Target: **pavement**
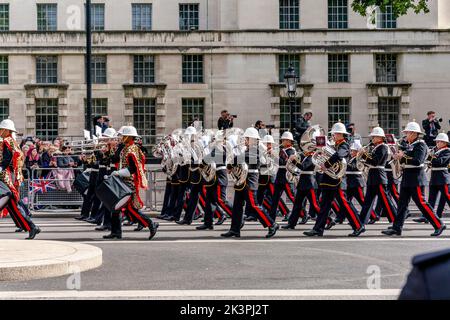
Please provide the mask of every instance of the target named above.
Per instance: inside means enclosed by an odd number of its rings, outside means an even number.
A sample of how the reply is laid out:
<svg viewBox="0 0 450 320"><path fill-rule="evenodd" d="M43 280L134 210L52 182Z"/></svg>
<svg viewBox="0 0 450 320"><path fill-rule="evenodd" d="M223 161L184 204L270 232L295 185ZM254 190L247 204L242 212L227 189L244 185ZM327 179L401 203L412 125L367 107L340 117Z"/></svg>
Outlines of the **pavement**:
<svg viewBox="0 0 450 320"><path fill-rule="evenodd" d="M311 222L292 231L280 230L273 239L264 239L266 232L258 223L246 223L239 239L222 239L219 234L229 229L229 220L212 231L196 231L195 227L200 221L186 227L160 220L159 232L152 241L148 241L148 231L133 232L133 227L124 227L124 238L120 241L102 240L102 232L93 231L95 226L66 217L42 217L35 215L34 220L43 230L38 239L93 245L102 250L103 264L98 268L82 272L79 276L77 290L68 285L70 275L36 280L0 282L0 299L32 298L49 299L59 298L80 299L236 299L396 299L411 267L410 262L414 255L450 247L450 231L446 230L440 238L429 237L433 230L430 225L417 224L407 220L402 237L388 238L379 233L389 225L386 219L368 227L367 232L358 238L347 238L350 228L347 224L340 225L327 232L323 238L306 238L301 233L313 227ZM11 219L1 219L0 224L0 239L23 239L27 235L14 233L15 228Z"/></svg>

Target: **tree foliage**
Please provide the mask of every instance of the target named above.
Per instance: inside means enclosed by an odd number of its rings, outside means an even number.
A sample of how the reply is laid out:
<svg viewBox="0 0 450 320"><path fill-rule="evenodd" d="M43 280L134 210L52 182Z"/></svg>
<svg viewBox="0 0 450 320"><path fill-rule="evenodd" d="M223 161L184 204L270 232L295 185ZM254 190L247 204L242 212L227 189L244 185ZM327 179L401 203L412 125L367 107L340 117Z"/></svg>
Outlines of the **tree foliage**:
<svg viewBox="0 0 450 320"><path fill-rule="evenodd" d="M404 15L406 15L409 10L413 10L417 14L422 13L429 13L428 2L430 0L353 0L352 7L354 11L362 15L362 16L366 16L368 9L375 7L373 6L379 7L382 12L385 12L387 6L392 5L393 9L393 14L397 17Z"/></svg>

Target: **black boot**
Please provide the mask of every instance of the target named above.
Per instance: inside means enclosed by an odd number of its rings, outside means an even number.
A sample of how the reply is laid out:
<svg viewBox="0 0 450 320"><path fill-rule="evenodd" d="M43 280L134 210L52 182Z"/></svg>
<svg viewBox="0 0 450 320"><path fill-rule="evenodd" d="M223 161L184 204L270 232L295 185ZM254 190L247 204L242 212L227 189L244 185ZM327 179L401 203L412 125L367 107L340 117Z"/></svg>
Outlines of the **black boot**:
<svg viewBox="0 0 450 320"><path fill-rule="evenodd" d="M442 224L440 228L434 230L436 231L430 235L434 237L440 236L445 229L446 229L446 225Z"/></svg>
<svg viewBox="0 0 450 320"><path fill-rule="evenodd" d="M191 222L184 220L178 220L180 221L175 221L177 224L182 225L191 225Z"/></svg>
<svg viewBox="0 0 450 320"><path fill-rule="evenodd" d="M33 240L37 234L39 234L41 231L39 227L35 227L29 231L29 236L25 239L32 240Z"/></svg>
<svg viewBox="0 0 450 320"><path fill-rule="evenodd" d="M159 227L159 223L150 222L149 226L150 232L149 240L150 240L156 235L158 227Z"/></svg>
<svg viewBox="0 0 450 320"><path fill-rule="evenodd" d="M336 222L333 220L330 221L330 222L326 224L325 229L325 230L329 230L336 225Z"/></svg>
<svg viewBox="0 0 450 320"><path fill-rule="evenodd" d="M105 226L99 226L101 227L97 227L96 226L95 231L110 231L111 229L111 227Z"/></svg>
<svg viewBox="0 0 450 320"><path fill-rule="evenodd" d="M419 217L421 218L417 218L413 219L414 222L419 223L429 223L427 219L424 217Z"/></svg>
<svg viewBox="0 0 450 320"><path fill-rule="evenodd" d="M397 230L393 228L388 228L387 230L383 230L382 233L382 234L390 236L395 236L393 235L401 236L402 232L401 230Z"/></svg>
<svg viewBox="0 0 450 320"><path fill-rule="evenodd" d="M226 219L227 219L225 215L222 215L219 219L215 224L216 225L222 225Z"/></svg>
<svg viewBox="0 0 450 320"><path fill-rule="evenodd" d="M357 237L366 231L364 226L362 226L357 230L353 230L355 231L347 236L351 237Z"/></svg>
<svg viewBox="0 0 450 320"><path fill-rule="evenodd" d="M277 230L279 230L280 227L279 226L277 223L273 223L275 224L271 227L270 226L268 232L265 237L267 238L271 238L272 237L276 234Z"/></svg>
<svg viewBox="0 0 450 320"><path fill-rule="evenodd" d="M144 228L144 226L143 225L139 223L138 226L133 230L136 232L142 231Z"/></svg>
<svg viewBox="0 0 450 320"><path fill-rule="evenodd" d="M111 234L113 233L106 235L103 236L103 239L122 239L122 235L120 234Z"/></svg>
<svg viewBox="0 0 450 320"><path fill-rule="evenodd" d="M199 226L198 227L197 225L196 230L212 230L215 228L211 225L209 226L204 224Z"/></svg>
<svg viewBox="0 0 450 320"><path fill-rule="evenodd" d="M303 232L304 235L311 237L316 236L321 237L323 236L323 232L321 232L317 231L313 229L308 231Z"/></svg>
<svg viewBox="0 0 450 320"><path fill-rule="evenodd" d="M281 226L282 229L287 230L294 230L295 228L296 227L289 224Z"/></svg>
<svg viewBox="0 0 450 320"><path fill-rule="evenodd" d="M311 218L307 215L306 215L297 223L300 225L306 224L309 220Z"/></svg>
<svg viewBox="0 0 450 320"><path fill-rule="evenodd" d="M226 232L228 233L221 234L222 237L229 238L234 237L238 238L240 237L240 233L235 232L230 230L231 231Z"/></svg>

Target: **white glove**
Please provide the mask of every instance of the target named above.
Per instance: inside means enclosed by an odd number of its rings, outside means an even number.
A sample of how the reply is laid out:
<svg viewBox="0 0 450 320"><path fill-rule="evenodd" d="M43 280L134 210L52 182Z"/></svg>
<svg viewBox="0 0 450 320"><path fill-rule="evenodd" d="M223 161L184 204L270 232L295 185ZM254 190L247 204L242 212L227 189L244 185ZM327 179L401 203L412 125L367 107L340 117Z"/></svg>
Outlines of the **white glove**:
<svg viewBox="0 0 450 320"><path fill-rule="evenodd" d="M126 177L130 177L131 175L130 171L126 168L124 169L123 169L116 171L115 171L111 174L115 176Z"/></svg>
<svg viewBox="0 0 450 320"><path fill-rule="evenodd" d="M93 170L90 168L89 168L85 170L84 173L89 173Z"/></svg>

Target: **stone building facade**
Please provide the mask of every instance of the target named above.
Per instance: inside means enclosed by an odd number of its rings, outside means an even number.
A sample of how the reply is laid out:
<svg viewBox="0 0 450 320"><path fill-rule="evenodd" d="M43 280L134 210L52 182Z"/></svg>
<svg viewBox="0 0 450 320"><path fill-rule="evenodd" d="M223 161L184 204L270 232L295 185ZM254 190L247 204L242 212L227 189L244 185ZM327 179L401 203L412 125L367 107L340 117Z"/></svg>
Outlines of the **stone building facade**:
<svg viewBox="0 0 450 320"><path fill-rule="evenodd" d="M450 112L450 0L429 0L431 13L416 15L412 13L397 19L374 8L374 20L359 16L351 10L351 0L93 0L92 16L94 61L92 65L94 113L110 115L114 127L134 123L148 143L173 129L185 126L195 118L202 120L206 128L215 128L221 109L237 115L236 126L248 127L258 119L288 130L292 120L308 110L314 113L313 121L327 127L334 121L354 122L363 137L377 123L396 135L410 119L422 120L429 109L435 110L444 120L444 128L448 129ZM55 136L81 136L85 125L84 0L0 0L0 118L11 117L24 135L36 135L49 139ZM291 63L300 77L295 105L288 104L282 76Z"/></svg>

